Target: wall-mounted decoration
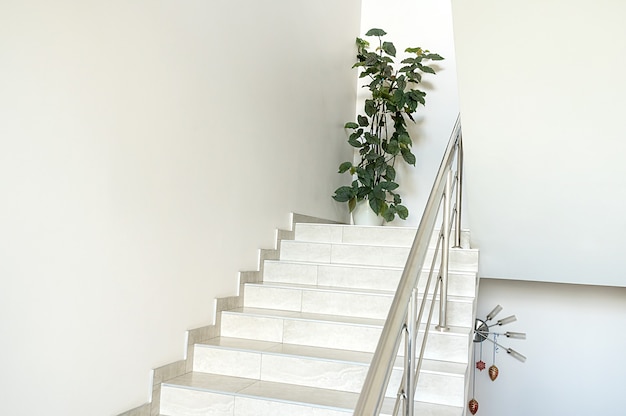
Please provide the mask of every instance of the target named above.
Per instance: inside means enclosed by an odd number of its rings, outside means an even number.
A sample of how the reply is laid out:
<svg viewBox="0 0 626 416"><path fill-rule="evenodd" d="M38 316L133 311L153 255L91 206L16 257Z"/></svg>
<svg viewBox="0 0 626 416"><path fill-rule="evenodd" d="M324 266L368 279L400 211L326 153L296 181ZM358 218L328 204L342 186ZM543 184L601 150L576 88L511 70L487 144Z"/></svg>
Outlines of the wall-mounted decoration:
<svg viewBox="0 0 626 416"><path fill-rule="evenodd" d="M483 319L476 319L474 329L474 343L479 343L478 348L474 348L474 359L478 353L479 357L473 370L473 397L468 403L468 409L472 415L477 413L479 406L475 393L476 377L476 368L481 372L486 369L486 364L483 360L483 341L489 341L493 346L492 364L488 370L489 377L492 381L496 380L500 372L499 368L496 365L496 354L501 349L505 350L508 354L522 362L526 362L526 357L513 349L500 344L498 340L499 335L514 339L526 339L526 333L512 332L499 333L499 332L491 332L490 328L501 326L514 322L518 319L514 315L492 322L497 314L503 309L499 304Z"/></svg>

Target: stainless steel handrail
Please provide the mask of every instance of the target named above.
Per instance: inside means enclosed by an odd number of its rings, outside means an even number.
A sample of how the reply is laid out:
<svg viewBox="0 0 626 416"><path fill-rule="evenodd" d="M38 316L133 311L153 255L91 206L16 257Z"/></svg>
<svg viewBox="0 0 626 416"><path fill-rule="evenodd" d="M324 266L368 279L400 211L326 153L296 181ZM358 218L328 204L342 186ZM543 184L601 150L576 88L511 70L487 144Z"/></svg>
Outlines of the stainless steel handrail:
<svg viewBox="0 0 626 416"><path fill-rule="evenodd" d="M422 305L419 318L415 317L416 288L427 254L430 242L443 200L444 200L443 226L440 237L442 262L435 290L439 292L440 310L438 329L442 331L447 330L447 264L450 245L448 241L452 216L454 227L454 247L460 247L461 232L461 194L463 161L461 123L459 115L454 127L421 220L402 275L385 323L355 410L354 416L375 416L380 413L391 374L401 341L402 334L406 334L405 349L405 372L399 398L404 401L404 415L412 416L416 381L423 356L425 338L418 362L415 362L414 345L424 303ZM453 193L457 194L453 209L450 205ZM456 156L456 174L452 175L452 166ZM435 302L436 292L432 299L432 306ZM428 320L429 325L432 314L432 310Z"/></svg>

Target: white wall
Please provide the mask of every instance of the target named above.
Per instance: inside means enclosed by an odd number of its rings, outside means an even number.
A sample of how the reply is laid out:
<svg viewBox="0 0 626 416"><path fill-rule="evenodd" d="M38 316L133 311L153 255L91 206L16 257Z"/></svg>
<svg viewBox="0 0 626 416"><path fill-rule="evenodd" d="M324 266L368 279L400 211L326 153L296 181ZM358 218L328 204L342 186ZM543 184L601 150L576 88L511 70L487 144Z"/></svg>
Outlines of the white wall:
<svg viewBox="0 0 626 416"><path fill-rule="evenodd" d="M622 18L626 12L626 3L613 0L566 0L510 2L495 0L452 0L459 80L459 89L466 153L467 212L474 245L481 249L482 276L530 280L626 286L620 260L623 256L624 210L626 203L626 170L623 160L626 132L623 116L626 111L626 78L622 75L625 64L626 30Z"/></svg>
<svg viewBox="0 0 626 416"><path fill-rule="evenodd" d="M446 59L432 64L437 68L437 75L426 74L420 88L427 92L425 107L420 106L415 116L416 124L409 123L410 130L414 145L413 150L417 159L415 168L402 165L398 172L399 191L410 213L406 221L397 219L391 224L399 226L414 226L418 225L451 132L459 111L455 54L452 27L451 6L449 2L436 0L415 1L407 0L362 0L361 36L374 27L383 29L388 33L384 39L393 42L399 53L410 47L421 47L440 54ZM363 114L362 105L366 90L362 89L359 93L361 99L357 104L357 111Z"/></svg>
<svg viewBox="0 0 626 416"><path fill-rule="evenodd" d="M237 271L257 268L258 248L273 248L275 227L289 227L289 211L346 221L346 210L330 198L342 179L335 168L350 155L342 125L354 117L355 73L350 69L360 18L360 1L169 1L3 1L0 5L0 321L1 415L113 415L145 402L150 394L150 369L183 358L185 330L213 322L213 298L237 293Z"/></svg>
<svg viewBox="0 0 626 416"><path fill-rule="evenodd" d="M482 279L480 284L478 316L484 318L495 305L500 304L504 308L497 318L515 314L519 321L498 328L502 331L527 332L527 340L516 340L500 337L499 342L527 356L527 362L521 363L502 351L496 354L496 364L500 370L498 378L492 383L485 370L476 374L476 397L479 403L478 416L495 416L568 415L572 416L595 415L617 416L624 414L626 399L623 393L626 362L623 357L626 346L626 334L623 330L623 324L626 320L626 288L488 279ZM488 368L493 362L493 349L484 341L483 358Z"/></svg>

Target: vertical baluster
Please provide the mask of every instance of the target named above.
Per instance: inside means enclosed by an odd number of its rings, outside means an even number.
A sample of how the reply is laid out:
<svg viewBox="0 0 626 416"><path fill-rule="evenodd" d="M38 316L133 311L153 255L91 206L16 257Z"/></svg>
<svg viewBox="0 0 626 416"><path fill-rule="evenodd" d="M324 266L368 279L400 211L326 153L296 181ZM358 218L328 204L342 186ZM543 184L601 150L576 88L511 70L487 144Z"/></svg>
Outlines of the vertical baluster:
<svg viewBox="0 0 626 416"><path fill-rule="evenodd" d="M414 416L414 410L415 381L416 349L417 315L417 288L413 288L407 312L407 317L405 339L405 364L404 368L405 376L405 382L404 389L405 397L404 416Z"/></svg>
<svg viewBox="0 0 626 416"><path fill-rule="evenodd" d="M441 283L440 288L439 323L436 328L440 331L447 331L447 303L448 281L448 269L450 244L449 237L450 225L451 203L452 175L452 171L448 170L446 177L445 191L444 196L443 221L442 229L443 227L442 253L440 271L440 275Z"/></svg>
<svg viewBox="0 0 626 416"><path fill-rule="evenodd" d="M463 168L463 156L462 141L461 132L459 132L459 136L456 147L457 151L457 160L456 179L457 177L455 188L456 186L456 200L455 231L455 235L454 248L461 248L461 224L462 202L462 190Z"/></svg>

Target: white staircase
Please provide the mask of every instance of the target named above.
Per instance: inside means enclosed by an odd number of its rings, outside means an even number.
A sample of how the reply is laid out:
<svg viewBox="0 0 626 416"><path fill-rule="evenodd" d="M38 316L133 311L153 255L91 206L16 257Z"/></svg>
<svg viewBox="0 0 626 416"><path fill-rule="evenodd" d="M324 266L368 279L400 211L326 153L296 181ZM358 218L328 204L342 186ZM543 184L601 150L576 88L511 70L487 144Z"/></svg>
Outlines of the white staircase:
<svg viewBox="0 0 626 416"><path fill-rule="evenodd" d="M220 336L194 346L193 371L161 383L160 414L170 416L341 416L352 414L413 239L416 229L389 227L365 227L313 224L296 224L295 239L280 242L280 260L266 260L263 267L263 282L246 284L243 291L244 307L221 312ZM451 331L430 333L416 395L419 415L445 416L463 416L466 402L466 381L471 343L471 328L474 321L478 252L467 248L451 250L448 321ZM400 356L393 373L383 414L390 414L402 374L402 360ZM464 233L464 248L468 239Z"/></svg>

